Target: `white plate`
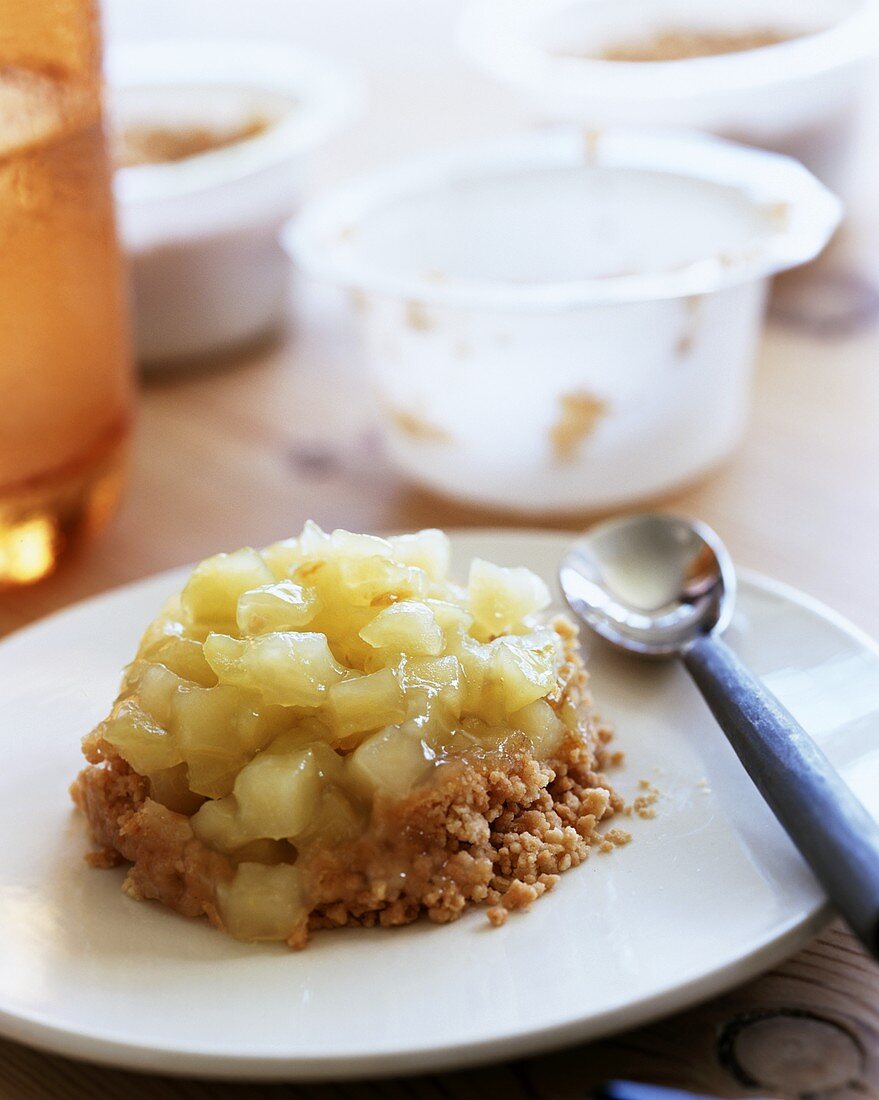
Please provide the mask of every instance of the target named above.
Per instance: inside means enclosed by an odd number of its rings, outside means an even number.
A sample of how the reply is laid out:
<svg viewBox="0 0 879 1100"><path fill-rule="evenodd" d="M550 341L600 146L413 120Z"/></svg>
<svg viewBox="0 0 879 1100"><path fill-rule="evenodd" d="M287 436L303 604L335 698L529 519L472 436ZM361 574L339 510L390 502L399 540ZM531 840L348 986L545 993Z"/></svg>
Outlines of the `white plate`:
<svg viewBox="0 0 879 1100"><path fill-rule="evenodd" d="M123 871L93 871L84 864L85 828L70 806L66 787L79 767L79 737L104 715L143 626L184 575L176 571L101 597L37 624L0 645L0 682L5 738L0 795L5 822L0 858L0 1031L12 1038L72 1056L157 1072L260 1078L324 1078L436 1069L529 1052L629 1027L717 993L782 959L813 935L829 916L819 889L749 782L683 672L672 666L641 665L597 650L590 661L601 710L616 723L627 762L614 778L622 792L632 795L643 777L662 790L655 820L632 819L633 843L564 875L556 890L498 930L478 911L447 927L422 922L404 929L321 932L304 953L238 943L202 924L127 898L120 891ZM745 574L730 642L819 740L873 812L879 813L879 654L871 642L838 617L790 589ZM551 582L567 539L553 534L464 533L453 536L458 569L474 555L533 568Z"/></svg>

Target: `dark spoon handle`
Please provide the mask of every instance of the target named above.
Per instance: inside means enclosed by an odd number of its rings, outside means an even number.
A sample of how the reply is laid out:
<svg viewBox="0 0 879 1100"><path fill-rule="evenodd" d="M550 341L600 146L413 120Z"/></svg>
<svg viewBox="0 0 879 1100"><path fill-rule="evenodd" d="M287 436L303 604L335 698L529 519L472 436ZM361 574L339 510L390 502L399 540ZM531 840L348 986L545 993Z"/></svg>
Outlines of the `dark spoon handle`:
<svg viewBox="0 0 879 1100"><path fill-rule="evenodd" d="M819 747L775 697L747 669L718 637L706 636L697 640L683 656L683 661L749 775L838 910L874 957L879 957L879 827L845 783Z"/></svg>

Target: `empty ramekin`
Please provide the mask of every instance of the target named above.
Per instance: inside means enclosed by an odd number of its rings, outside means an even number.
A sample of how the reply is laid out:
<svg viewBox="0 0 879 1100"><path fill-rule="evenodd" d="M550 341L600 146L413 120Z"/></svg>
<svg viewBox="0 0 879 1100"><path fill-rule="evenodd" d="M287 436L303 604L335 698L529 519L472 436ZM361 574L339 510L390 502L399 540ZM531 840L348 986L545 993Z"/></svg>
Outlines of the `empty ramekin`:
<svg viewBox="0 0 879 1100"><path fill-rule="evenodd" d="M111 125L148 124L174 128L230 128L259 118L265 128L254 136L182 160L120 168L115 177L121 236L130 261L134 295L137 352L141 361L156 365L236 347L272 329L280 321L285 301L289 266L277 240L280 227L300 205L303 171L309 153L352 118L359 92L353 79L325 60L280 43L198 41L123 45L110 50L107 69Z"/></svg>
<svg viewBox="0 0 879 1100"><path fill-rule="evenodd" d="M821 250L839 221L841 204L809 173L793 160L700 135L609 131L585 143L580 131L545 131L421 159L354 183L308 207L284 236L291 253L305 270L348 287L360 320L390 449L401 467L422 485L465 501L535 514L594 509L655 495L708 469L730 453L743 430L768 275L808 260Z"/></svg>
<svg viewBox="0 0 879 1100"><path fill-rule="evenodd" d="M463 48L481 68L518 91L546 117L598 128L608 125L659 125L700 129L792 155L838 191L845 184L858 103L867 61L879 53L879 0L666 0L477 0L464 13L460 31ZM612 61L599 56L609 47L644 41L662 31L740 32L757 29L796 37L757 49L670 61Z"/></svg>

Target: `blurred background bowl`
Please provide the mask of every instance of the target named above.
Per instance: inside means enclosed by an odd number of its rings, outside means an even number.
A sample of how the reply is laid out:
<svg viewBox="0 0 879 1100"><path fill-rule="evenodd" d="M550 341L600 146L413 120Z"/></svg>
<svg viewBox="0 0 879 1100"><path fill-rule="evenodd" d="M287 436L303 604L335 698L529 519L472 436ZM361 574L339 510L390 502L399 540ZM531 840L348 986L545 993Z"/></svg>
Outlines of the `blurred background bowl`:
<svg viewBox="0 0 879 1100"><path fill-rule="evenodd" d="M728 455L743 433L768 276L811 259L824 247L840 220L841 204L805 168L790 159L699 134L664 131L606 131L592 141L570 127L478 144L418 159L350 184L307 207L285 240L304 270L347 287L357 310L390 451L409 476L428 488L471 503L536 515L603 508L653 496L702 473Z"/></svg>
<svg viewBox="0 0 879 1100"><path fill-rule="evenodd" d="M572 121L594 128L623 125L685 127L703 130L795 156L838 193L846 191L855 125L868 61L879 52L879 2L873 0L635 0L477 0L463 12L460 39L465 52L484 71L514 89L548 119ZM730 49L707 56L684 56L689 49L721 49L726 37ZM656 57L656 46L664 48L667 60L615 60L620 57ZM747 41L771 43L742 50Z"/></svg>
<svg viewBox="0 0 879 1100"><path fill-rule="evenodd" d="M355 117L361 95L355 79L324 58L278 42L201 42L156 42L112 47L107 61L109 112L117 163L115 186L121 237L129 260L134 295L136 352L143 365L158 366L235 349L272 331L283 319L289 267L277 240L280 226L299 206L309 154Z"/></svg>

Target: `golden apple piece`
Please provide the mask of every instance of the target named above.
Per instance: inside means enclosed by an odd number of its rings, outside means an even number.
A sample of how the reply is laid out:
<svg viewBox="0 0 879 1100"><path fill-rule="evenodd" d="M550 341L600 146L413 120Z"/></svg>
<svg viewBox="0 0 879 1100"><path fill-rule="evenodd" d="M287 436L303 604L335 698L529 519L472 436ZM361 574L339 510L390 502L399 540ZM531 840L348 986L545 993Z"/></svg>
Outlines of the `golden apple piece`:
<svg viewBox="0 0 879 1100"><path fill-rule="evenodd" d="M377 556L341 559L339 563L339 577L348 603L359 607L380 606L385 603L426 596L430 587L430 582L425 572L419 568L408 566Z"/></svg>
<svg viewBox="0 0 879 1100"><path fill-rule="evenodd" d="M181 764L184 759L181 747L167 728L148 713L132 698L117 704L101 728L102 738L116 749L125 761L139 774L146 775Z"/></svg>
<svg viewBox="0 0 879 1100"><path fill-rule="evenodd" d="M278 582L245 592L238 599L236 620L239 632L243 635L259 635L272 632L297 630L311 623L320 610L321 604L317 591L313 588L297 584L289 579Z"/></svg>
<svg viewBox="0 0 879 1100"><path fill-rule="evenodd" d="M534 701L510 715L509 722L510 727L521 731L529 738L536 758L544 760L551 757L559 749L565 734L565 725L545 699L541 698Z"/></svg>
<svg viewBox="0 0 879 1100"><path fill-rule="evenodd" d="M343 529L336 529L329 536L329 547L327 556L343 560L355 560L359 558L383 557L390 559L393 555L393 550L389 541L378 536L350 532Z"/></svg>
<svg viewBox="0 0 879 1100"><path fill-rule="evenodd" d="M179 688L186 686L187 682L161 664L147 664L138 677L135 690L136 700L142 709L166 729L171 726L173 700Z"/></svg>
<svg viewBox="0 0 879 1100"><path fill-rule="evenodd" d="M432 581L440 582L447 578L450 562L450 543L445 533L437 529L426 529L416 533L393 536L389 539L394 560L423 570Z"/></svg>
<svg viewBox="0 0 879 1100"><path fill-rule="evenodd" d="M366 821L366 813L362 806L338 786L330 785L323 788L318 807L303 839L335 845L361 837Z"/></svg>
<svg viewBox="0 0 879 1100"><path fill-rule="evenodd" d="M271 544L260 551L260 555L273 573L275 580L282 580L291 578L296 569L303 559L299 538L289 538Z"/></svg>
<svg viewBox="0 0 879 1100"><path fill-rule="evenodd" d="M540 577L524 567L502 567L477 558L471 564L469 575L469 608L481 628L490 638L517 630L528 617L548 606L550 602L550 595L546 585Z"/></svg>
<svg viewBox="0 0 879 1100"><path fill-rule="evenodd" d="M297 751L281 753L267 751L256 757L240 771L234 785L234 793L238 808L237 820L248 837L294 840L308 830L318 807L323 787L342 778L344 767L342 759L326 744L316 743Z"/></svg>
<svg viewBox="0 0 879 1100"><path fill-rule="evenodd" d="M409 706L408 717L413 718L420 712L430 716L438 714L447 722L456 720L462 712L465 692L463 670L456 656L446 655L433 658L406 658L402 664L399 675L404 687Z"/></svg>
<svg viewBox="0 0 879 1100"><path fill-rule="evenodd" d="M473 615L465 608L450 600L429 598L424 601L433 613L444 634L445 640L445 648L449 648L459 636L469 633L475 621Z"/></svg>
<svg viewBox="0 0 879 1100"><path fill-rule="evenodd" d="M192 817L192 828L197 838L212 848L232 857L239 862L249 861L270 864L275 864L289 860L296 854L286 842L260 837L253 838L243 827L239 816L237 801L233 794L220 799L205 802Z"/></svg>
<svg viewBox="0 0 879 1100"><path fill-rule="evenodd" d="M342 740L356 734L378 729L387 725L403 721L406 716L406 706L400 684L392 670L385 668L373 673L339 682L331 687L328 695L327 716L338 739Z"/></svg>
<svg viewBox="0 0 879 1100"><path fill-rule="evenodd" d="M466 634L457 639L453 646L455 655L460 665L462 676L461 686L462 690L462 710L477 716L483 712L485 701L486 685L490 675L492 663L492 651L489 645L478 641Z"/></svg>
<svg viewBox="0 0 879 1100"><path fill-rule="evenodd" d="M502 637L491 643L492 654L490 672L490 677L500 681L504 708L507 714L517 711L538 699L544 698L554 690L557 682L557 652L552 640L538 635Z"/></svg>
<svg viewBox="0 0 879 1100"><path fill-rule="evenodd" d="M217 899L220 916L230 934L243 941L284 941L291 935L306 917L308 907L304 899L300 873L296 867L288 864L272 866L254 862L241 862L231 882L217 884Z"/></svg>
<svg viewBox="0 0 879 1100"><path fill-rule="evenodd" d="M222 798L205 801L193 816L191 822L194 833L199 840L213 848L229 855L256 838L244 830L239 819L237 801L234 795L228 795Z"/></svg>
<svg viewBox="0 0 879 1100"><path fill-rule="evenodd" d="M237 721L239 706L239 692L226 685L203 689L194 685L182 689L175 694L173 710L173 723L176 730L183 759L188 764L190 788L196 793L212 798L219 798L231 792L236 774L246 761L248 752L240 744L237 734Z"/></svg>
<svg viewBox="0 0 879 1100"><path fill-rule="evenodd" d="M206 687L214 686L217 682L217 678L205 660L201 642L194 639L175 636L169 636L157 644L150 654L150 660L163 665L184 680Z"/></svg>
<svg viewBox="0 0 879 1100"><path fill-rule="evenodd" d="M330 686L344 678L347 672L334 658L324 634L305 632L274 632L247 639L239 639L219 634L210 634L204 644L205 657L221 683L259 693L265 703L293 707L318 707L325 699Z"/></svg>
<svg viewBox="0 0 879 1100"><path fill-rule="evenodd" d="M195 813L204 802L203 796L195 794L189 789L188 770L184 762L175 766L155 771L149 775L149 785L150 797L155 801L175 812L189 816Z"/></svg>
<svg viewBox="0 0 879 1100"><path fill-rule="evenodd" d="M370 797L379 792L395 797L403 797L408 794L416 783L427 775L432 766L432 755L422 742L419 729L391 726L364 740L346 760L349 782L365 797Z"/></svg>
<svg viewBox="0 0 879 1100"><path fill-rule="evenodd" d="M382 610L360 632L360 637L369 645L377 649L389 650L393 653L417 656L437 656L444 650L444 636L432 610L423 603L412 601L401 601Z"/></svg>
<svg viewBox="0 0 879 1100"><path fill-rule="evenodd" d="M244 592L274 583L274 575L258 552L248 547L229 554L219 554L205 560L196 567L181 594L182 610L190 622L206 624L218 630L235 628L238 599Z"/></svg>
<svg viewBox="0 0 879 1100"><path fill-rule="evenodd" d="M245 692L239 693L234 716L234 724L228 733L231 739L236 740L243 753L249 758L265 748L295 725L301 731L309 720L304 716L297 715L289 709L281 706L263 704L257 695ZM299 743L309 739L300 732L298 736ZM310 739L317 739L315 734Z"/></svg>

